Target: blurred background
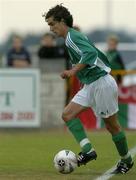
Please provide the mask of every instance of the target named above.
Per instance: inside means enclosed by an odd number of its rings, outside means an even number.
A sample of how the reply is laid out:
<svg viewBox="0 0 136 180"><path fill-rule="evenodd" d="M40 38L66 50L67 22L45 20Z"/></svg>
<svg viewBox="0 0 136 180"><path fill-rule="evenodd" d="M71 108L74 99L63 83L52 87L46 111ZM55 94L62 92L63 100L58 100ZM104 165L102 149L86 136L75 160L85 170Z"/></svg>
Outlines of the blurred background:
<svg viewBox="0 0 136 180"><path fill-rule="evenodd" d="M41 15L57 4L63 3L70 11L74 18L74 28L86 34L93 43L106 54L111 64L112 74L115 78L119 87L119 108L120 110L118 114L119 120L124 128L132 129L136 129L136 44L136 25L135 21L136 17L136 0L64 0L60 1L50 0L0 0L0 80L0 128L21 127L33 127L43 129L65 128L61 119L61 114L64 107L79 89L80 88L78 80L74 77L65 81L60 78L59 74L65 69L71 68L67 51L64 45L64 40L60 38L56 38L53 34L49 32L49 28ZM79 114L80 117L86 129L99 129L104 128L103 121L95 116L90 108L86 112Z"/></svg>

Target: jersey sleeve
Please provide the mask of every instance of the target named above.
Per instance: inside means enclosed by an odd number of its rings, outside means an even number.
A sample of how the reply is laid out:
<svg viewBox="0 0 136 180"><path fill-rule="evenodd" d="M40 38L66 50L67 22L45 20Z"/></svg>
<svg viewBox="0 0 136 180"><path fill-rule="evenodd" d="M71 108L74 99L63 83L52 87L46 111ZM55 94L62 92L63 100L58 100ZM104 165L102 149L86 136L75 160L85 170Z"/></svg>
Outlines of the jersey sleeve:
<svg viewBox="0 0 136 180"><path fill-rule="evenodd" d="M97 60L98 54L96 50L82 34L82 36L78 36L72 37L69 34L69 42L72 49L73 47L73 50L77 51L75 52L79 54L81 58L80 57L79 63L83 64L87 64L88 65L93 66L95 65Z"/></svg>

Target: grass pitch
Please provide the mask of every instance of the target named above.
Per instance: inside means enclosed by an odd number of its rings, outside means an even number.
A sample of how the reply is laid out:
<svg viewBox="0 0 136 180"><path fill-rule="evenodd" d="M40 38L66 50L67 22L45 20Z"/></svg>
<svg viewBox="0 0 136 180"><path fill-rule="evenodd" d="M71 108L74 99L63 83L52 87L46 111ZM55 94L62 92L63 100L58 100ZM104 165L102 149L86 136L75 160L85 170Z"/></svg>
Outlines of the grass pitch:
<svg viewBox="0 0 136 180"><path fill-rule="evenodd" d="M112 167L117 161L119 157L114 146L112 142L111 137L107 132L89 132L88 135L98 154L97 161L92 161L87 165L76 169L72 174L66 175L61 174L56 171L53 165L53 159L55 154L59 151L63 149L69 149L77 153L81 150L72 136L69 132L59 131L53 132L55 131L48 132L30 131L5 131L0 133L0 180L92 180L96 178ZM134 166L132 170L128 174L124 175L117 175L111 178L116 180L131 179L136 180L136 166ZM131 132L127 132L127 136L130 148L136 146L136 130Z"/></svg>

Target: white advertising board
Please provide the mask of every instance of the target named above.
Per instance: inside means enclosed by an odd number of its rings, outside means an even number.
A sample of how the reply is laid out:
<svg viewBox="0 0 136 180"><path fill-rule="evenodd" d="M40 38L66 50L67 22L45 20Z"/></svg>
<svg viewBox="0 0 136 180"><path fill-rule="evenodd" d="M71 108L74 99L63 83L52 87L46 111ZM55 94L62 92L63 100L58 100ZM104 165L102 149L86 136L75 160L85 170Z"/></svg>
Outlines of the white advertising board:
<svg viewBox="0 0 136 180"><path fill-rule="evenodd" d="M4 69L0 70L0 127L39 127L40 125L40 89L39 91L40 85L40 74L38 70L34 69L22 69L24 70L18 69Z"/></svg>

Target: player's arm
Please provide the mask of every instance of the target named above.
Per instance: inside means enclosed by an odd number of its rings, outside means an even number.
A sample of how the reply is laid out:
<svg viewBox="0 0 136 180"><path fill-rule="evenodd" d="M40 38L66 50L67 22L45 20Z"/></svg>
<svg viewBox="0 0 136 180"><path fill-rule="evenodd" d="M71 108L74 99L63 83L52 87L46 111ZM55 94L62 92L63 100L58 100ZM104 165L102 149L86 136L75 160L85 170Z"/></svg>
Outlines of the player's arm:
<svg viewBox="0 0 136 180"><path fill-rule="evenodd" d="M83 64L79 63L80 64L76 64L73 68L69 70L65 70L61 73L61 77L64 78L68 78L74 75L76 75L76 73L83 69L83 67L84 69L87 64Z"/></svg>
<svg viewBox="0 0 136 180"><path fill-rule="evenodd" d="M73 37L73 38L71 37L67 43L71 43L69 44L72 49L73 49L77 54L78 52L81 57L78 64L77 64L70 70L66 70L61 73L61 77L64 78L70 77L74 75L79 71L83 69L84 67L88 66L92 67L95 66L96 61L98 56L97 52L94 47L90 45L90 43L84 38L80 37L76 36L78 37Z"/></svg>

